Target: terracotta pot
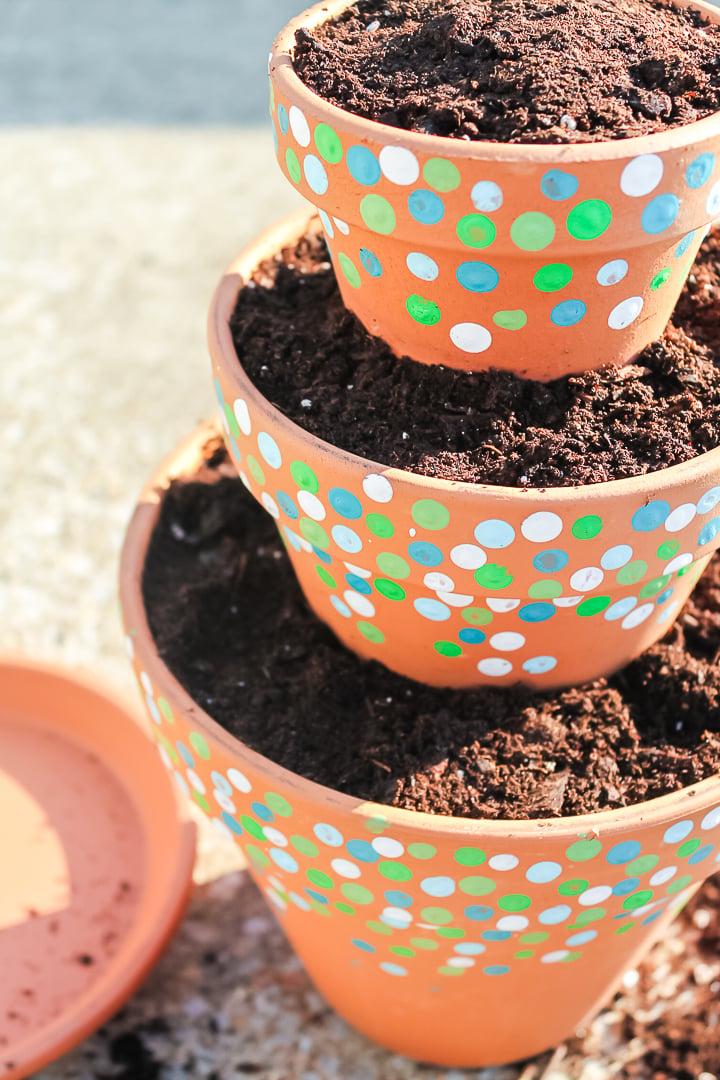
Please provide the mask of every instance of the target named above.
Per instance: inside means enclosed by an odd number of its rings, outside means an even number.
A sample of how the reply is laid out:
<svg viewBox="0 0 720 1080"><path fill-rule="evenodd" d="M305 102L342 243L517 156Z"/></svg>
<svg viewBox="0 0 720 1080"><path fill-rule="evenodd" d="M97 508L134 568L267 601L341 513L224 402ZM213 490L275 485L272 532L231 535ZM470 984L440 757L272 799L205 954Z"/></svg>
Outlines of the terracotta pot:
<svg viewBox="0 0 720 1080"><path fill-rule="evenodd" d="M441 1065L478 1066L505 1062L537 1053L567 1037L610 996L624 969L637 961L700 882L716 869L720 853L720 782L715 779L632 808L573 818L527 822L466 820L432 816L366 803L305 780L271 762L228 734L188 696L159 657L147 626L140 582L161 493L171 476L195 474L212 427L204 426L157 471L141 499L127 533L121 566L121 597L126 631L133 642L133 661L164 763L221 831L235 838L249 860L250 868L320 992L357 1029L392 1050Z"/></svg>
<svg viewBox="0 0 720 1080"><path fill-rule="evenodd" d="M664 330L709 223L720 213L720 113L658 135L563 146L473 142L407 132L356 116L322 100L295 75L291 58L297 28L318 26L347 8L349 0L325 0L290 22L276 39L270 58L271 104L279 164L295 188L320 209L344 301L371 333L381 335L397 354L461 369L504 368L541 380L608 364L629 362ZM716 24L720 15L708 2L692 3Z"/></svg>
<svg viewBox="0 0 720 1080"><path fill-rule="evenodd" d="M580 487L530 490L435 480L346 453L306 433L274 407L253 386L238 361L228 325L239 290L259 263L302 235L308 221L295 214L248 246L222 278L210 311L209 344L228 448L246 486L276 519L307 600L349 648L407 676L435 685L464 686L522 681L545 688L579 683L612 672L640 653L668 629L720 539L720 450L644 477Z"/></svg>

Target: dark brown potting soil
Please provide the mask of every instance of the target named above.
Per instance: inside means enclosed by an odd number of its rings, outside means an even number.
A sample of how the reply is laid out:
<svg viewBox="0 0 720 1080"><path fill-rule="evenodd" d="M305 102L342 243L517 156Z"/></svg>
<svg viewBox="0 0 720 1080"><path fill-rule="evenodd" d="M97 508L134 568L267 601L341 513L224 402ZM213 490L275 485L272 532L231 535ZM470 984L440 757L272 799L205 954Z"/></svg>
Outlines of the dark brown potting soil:
<svg viewBox="0 0 720 1080"><path fill-rule="evenodd" d="M360 798L441 814L513 819L568 815L627 805L683 788L720 769L720 673L716 663L720 646L720 557L715 560L671 634L617 676L560 693L544 694L524 688L463 691L428 688L388 671L381 664L358 661L306 606L271 518L253 502L240 481L226 474L216 482L174 482L166 495L147 557L143 585L150 627L162 658L193 698L223 726L259 752L299 774Z"/></svg>
<svg viewBox="0 0 720 1080"><path fill-rule="evenodd" d="M298 76L321 97L352 113L399 128L461 139L535 143L562 143L624 138L653 133L702 118L720 108L720 31L694 11L674 9L667 0L391 0L360 0L342 15L314 31L304 28L295 35L294 64Z"/></svg>
<svg viewBox="0 0 720 1080"><path fill-rule="evenodd" d="M313 232L258 269L251 287L241 289L230 327L242 366L264 395L293 421L320 438L376 462L450 480L531 487L568 486L636 476L691 459L720 444L720 233L706 239L664 338L646 349L633 366L606 368L541 384L499 371L468 373L397 358L382 340L369 334L343 305L323 240Z"/></svg>

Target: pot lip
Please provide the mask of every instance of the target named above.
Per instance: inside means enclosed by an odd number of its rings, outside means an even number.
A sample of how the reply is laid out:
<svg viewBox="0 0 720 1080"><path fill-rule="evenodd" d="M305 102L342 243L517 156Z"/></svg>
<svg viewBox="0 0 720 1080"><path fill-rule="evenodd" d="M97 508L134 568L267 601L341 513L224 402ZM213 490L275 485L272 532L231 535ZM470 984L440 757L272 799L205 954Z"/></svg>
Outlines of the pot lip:
<svg viewBox="0 0 720 1080"><path fill-rule="evenodd" d="M628 807L560 818L525 820L497 819L472 819L430 814L362 800L300 776L257 752L227 731L193 700L159 655L148 624L142 593L142 579L149 542L158 519L162 497L172 479L192 475L203 460L203 450L209 440L222 434L219 418L213 417L204 421L161 462L144 488L127 530L120 562L120 596L127 628L132 630L135 649L153 683L175 709L189 717L194 727L229 753L241 752L249 765L270 783L280 782L302 799L362 818L381 816L389 823L422 833L441 832L477 837L504 836L519 839L537 837L550 831L553 837L572 839L585 832L598 836L608 830L618 832L641 825L646 828L660 825L674 817L711 809L720 803L720 774L678 791Z"/></svg>
<svg viewBox="0 0 720 1080"><path fill-rule="evenodd" d="M299 238L317 220L315 212L304 208L282 218L252 240L230 264L220 280L210 305L207 328L209 350L216 374L219 370L232 384L234 397L242 396L259 412L274 431L282 431L288 441L312 448L313 454L333 458L349 474L381 473L390 480L428 493L455 494L470 499L492 500L497 502L524 501L529 504L548 506L579 505L584 501L601 502L628 495L647 500L690 483L699 483L720 476L720 446L679 464L638 476L589 484L563 487L525 488L442 479L387 465L342 449L312 434L290 419L258 390L245 371L235 348L229 324L239 292L259 264Z"/></svg>
<svg viewBox="0 0 720 1080"><path fill-rule="evenodd" d="M473 142L400 129L364 118L340 108L314 92L295 73L291 55L296 30L302 27L315 28L349 8L354 0L322 0L288 22L275 39L270 53L269 73L276 84L292 102L305 107L312 113L324 112L329 121L358 139L389 144L399 143L417 153L469 161L490 159L500 162L532 164L565 164L628 159L643 154L672 151L720 134L720 110L694 122L652 134L597 142L560 144L507 143L487 140ZM705 0L674 0L675 7L692 7L708 17L711 22L720 24L720 11Z"/></svg>

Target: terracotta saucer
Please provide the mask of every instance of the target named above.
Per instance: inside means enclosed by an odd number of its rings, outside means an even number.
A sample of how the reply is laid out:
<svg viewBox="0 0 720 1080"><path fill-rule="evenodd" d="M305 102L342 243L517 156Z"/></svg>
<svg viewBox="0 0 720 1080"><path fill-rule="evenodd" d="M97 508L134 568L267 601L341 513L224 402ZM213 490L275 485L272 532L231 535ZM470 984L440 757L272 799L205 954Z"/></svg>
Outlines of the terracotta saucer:
<svg viewBox="0 0 720 1080"><path fill-rule="evenodd" d="M155 749L131 711L91 682L46 665L12 659L0 661L0 1078L23 1078L73 1047L111 1016L135 990L157 960L183 914L191 886L195 844L195 825L182 817L174 791Z"/></svg>

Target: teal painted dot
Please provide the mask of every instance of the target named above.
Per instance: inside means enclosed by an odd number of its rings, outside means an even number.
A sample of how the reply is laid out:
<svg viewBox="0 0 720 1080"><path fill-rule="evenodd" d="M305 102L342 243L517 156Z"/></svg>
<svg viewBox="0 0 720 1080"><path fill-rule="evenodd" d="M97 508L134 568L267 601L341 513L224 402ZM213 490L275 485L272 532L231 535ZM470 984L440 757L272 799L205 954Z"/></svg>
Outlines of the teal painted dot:
<svg viewBox="0 0 720 1080"><path fill-rule="evenodd" d="M648 203L642 212L641 224L644 231L651 235L657 235L665 231L673 225L680 211L680 202L676 195L667 193L657 196Z"/></svg>
<svg viewBox="0 0 720 1080"><path fill-rule="evenodd" d="M661 526L665 521L671 512L671 508L668 502L664 500L652 500L647 504L639 508L634 514L631 521L632 527L635 531L646 532L653 531Z"/></svg>
<svg viewBox="0 0 720 1080"><path fill-rule="evenodd" d="M513 575L509 573L505 567L498 564L493 564L489 563L475 571L475 580L482 588L494 591L504 589L510 586L513 580Z"/></svg>
<svg viewBox="0 0 720 1080"><path fill-rule="evenodd" d="M319 489L319 482L313 470L306 464L300 461L293 461L290 467L290 471L293 479L299 488L307 491L313 494L317 493Z"/></svg>
<svg viewBox="0 0 720 1080"><path fill-rule="evenodd" d="M337 487L332 487L328 493L328 500L332 508L341 516L349 520L358 520L362 515L362 504L355 495L343 488Z"/></svg>
<svg viewBox="0 0 720 1080"><path fill-rule="evenodd" d="M524 327L527 323L527 315L522 309L516 309L512 310L504 310L496 312L493 316L493 321L499 328L511 330L520 329Z"/></svg>
<svg viewBox="0 0 720 1080"><path fill-rule="evenodd" d="M518 216L513 223L510 230L511 239L515 245L523 250L536 251L544 249L553 241L555 234L555 224L550 216L534 211L530 211Z"/></svg>
<svg viewBox="0 0 720 1080"><path fill-rule="evenodd" d="M450 516L449 512L445 506L437 500L429 499L421 499L414 503L411 510L412 517L416 524L425 529L438 531L445 528L449 524Z"/></svg>
<svg viewBox="0 0 720 1080"><path fill-rule="evenodd" d="M295 184L299 184L301 179L301 168L296 152L291 148L286 149L286 166L291 179Z"/></svg>
<svg viewBox="0 0 720 1080"><path fill-rule="evenodd" d="M369 194L362 199L360 206L361 217L369 229L382 235L390 235L396 227L396 215L390 203L384 197L374 194Z"/></svg>
<svg viewBox="0 0 720 1080"><path fill-rule="evenodd" d="M590 240L598 238L606 231L612 221L612 212L608 203L602 200L585 200L574 207L568 215L566 223L568 232L575 238L581 240Z"/></svg>
<svg viewBox="0 0 720 1080"><path fill-rule="evenodd" d="M289 128L289 118L287 110L283 104L278 105L278 118L280 129L283 135L287 135Z"/></svg>
<svg viewBox="0 0 720 1080"><path fill-rule="evenodd" d="M344 252L341 252L338 259L339 266L347 282L354 288L359 288L361 285L361 280L359 272L350 259Z"/></svg>
<svg viewBox="0 0 720 1080"><path fill-rule="evenodd" d="M651 282L651 289L656 290L663 286L669 279L671 275L671 271L670 267L665 267L654 276Z"/></svg>
<svg viewBox="0 0 720 1080"><path fill-rule="evenodd" d="M346 162L351 175L357 182L364 186L374 186L381 178L381 169L378 159L366 146L356 145L347 149Z"/></svg>
<svg viewBox="0 0 720 1080"><path fill-rule="evenodd" d="M362 247L359 254L361 262L365 270L371 277L378 278L382 276L383 270L381 263L375 254L367 248Z"/></svg>
<svg viewBox="0 0 720 1080"><path fill-rule="evenodd" d="M440 158L432 158L427 161L423 168L423 178L430 187L443 193L455 190L459 187L461 180L461 175L456 165L450 161Z"/></svg>
<svg viewBox="0 0 720 1080"><path fill-rule="evenodd" d="M408 553L413 561L422 566L430 568L441 564L444 558L442 550L434 544L424 541L416 541L408 545Z"/></svg>
<svg viewBox="0 0 720 1080"><path fill-rule="evenodd" d="M602 849L602 843L597 839L580 839L572 844L567 848L565 853L568 859L572 862L582 862L587 861L595 857Z"/></svg>
<svg viewBox="0 0 720 1080"><path fill-rule="evenodd" d="M499 283L499 275L496 269L487 263L482 262L468 261L459 265L456 272L456 276L460 285L467 290L474 293L487 293L493 291Z"/></svg>
<svg viewBox="0 0 720 1080"><path fill-rule="evenodd" d="M369 513L365 519L368 530L375 536L383 539L393 537L395 529L392 521L384 515L375 513Z"/></svg>
<svg viewBox="0 0 720 1080"><path fill-rule="evenodd" d="M556 614L556 608L552 603L536 602L521 607L518 612L518 616L522 621L532 623L537 623L546 621L551 618Z"/></svg>
<svg viewBox="0 0 720 1080"><path fill-rule="evenodd" d="M533 280L535 286L539 291L546 292L553 292L558 291L568 285L573 276L573 272L572 267L561 263L554 263L544 266L535 273Z"/></svg>
<svg viewBox="0 0 720 1080"><path fill-rule="evenodd" d="M473 248L485 248L492 244L496 236L496 228L490 218L481 214L469 214L459 220L456 231L459 239L466 246Z"/></svg>
<svg viewBox="0 0 720 1080"><path fill-rule="evenodd" d="M589 539L593 538L599 534L603 527L603 521L598 515L586 515L576 520L571 529L572 535L579 539Z"/></svg>
<svg viewBox="0 0 720 1080"><path fill-rule="evenodd" d="M556 169L552 169L545 173L541 180L541 192L548 198L554 201L563 201L573 196L578 189L579 181L575 175Z"/></svg>
<svg viewBox="0 0 720 1080"><path fill-rule="evenodd" d="M690 188L696 189L704 185L709 179L712 173L715 163L715 157L713 153L705 152L696 157L688 166L686 170L686 182Z"/></svg>
<svg viewBox="0 0 720 1080"><path fill-rule="evenodd" d="M417 294L412 294L407 298L406 305L407 310L412 319L422 325L430 326L435 325L441 320L441 311L437 304L432 301L426 299Z"/></svg>
<svg viewBox="0 0 720 1080"><path fill-rule="evenodd" d="M343 152L342 144L340 139L334 130L328 124L322 123L317 125L314 134L314 138L316 146L321 157L330 164L336 164L342 160Z"/></svg>
<svg viewBox="0 0 720 1080"><path fill-rule="evenodd" d="M588 308L584 302L576 299L564 301L558 304L552 309L550 318L552 323L557 326L565 328L575 325L581 321L585 316Z"/></svg>
<svg viewBox="0 0 720 1080"><path fill-rule="evenodd" d="M423 225L434 225L441 221L445 213L445 207L442 199L432 191L420 189L412 192L408 199L408 209L414 220Z"/></svg>

